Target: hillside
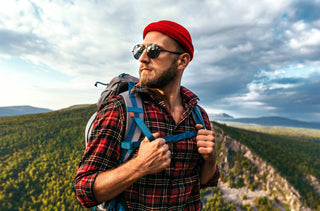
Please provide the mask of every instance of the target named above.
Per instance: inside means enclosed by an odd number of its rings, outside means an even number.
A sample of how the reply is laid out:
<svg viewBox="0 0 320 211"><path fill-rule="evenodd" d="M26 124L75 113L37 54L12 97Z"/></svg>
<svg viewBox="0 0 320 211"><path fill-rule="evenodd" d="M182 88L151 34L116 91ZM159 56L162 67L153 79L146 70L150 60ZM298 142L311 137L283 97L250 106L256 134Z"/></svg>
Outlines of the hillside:
<svg viewBox="0 0 320 211"><path fill-rule="evenodd" d="M84 130L87 120L96 109L96 105L75 107L48 113L24 116L0 118L0 166L1 170L0 179L0 210L84 210L77 201L71 189L72 183L76 170L84 149ZM290 190L295 190L296 200L300 207L307 206L315 209L320 204L319 195L315 191L306 178L311 178L313 184L318 184L320 164L319 157L320 150L319 143L313 140L288 138L247 131L229 127L215 123L214 127L217 135L217 147L219 154L218 160L221 167L221 182L219 188L201 191L207 206L215 210L218 206L221 210L233 210L240 206L233 199L237 195L232 192L235 188L237 193L241 188L250 193L251 189L257 191L266 191L266 195L281 206L285 203L289 206L291 202L280 197L278 189L271 194L262 188L267 184L275 183L272 178L283 178ZM253 209L263 203L266 198L257 199L256 203L252 202L251 195L247 194L247 201ZM264 172L255 166L267 166L269 170ZM212 191L216 192L213 197L207 194ZM288 196L287 191L282 195ZM277 196L276 200L271 197ZM266 176L257 176L262 174Z"/></svg>
<svg viewBox="0 0 320 211"><path fill-rule="evenodd" d="M44 108L40 108L29 106L9 106L7 107L0 107L0 117L12 116L16 116L29 114L33 114L44 113L52 111L52 110Z"/></svg>
<svg viewBox="0 0 320 211"><path fill-rule="evenodd" d="M240 198L247 198L255 196L265 196L272 200L274 205L280 207L290 210L309 210L305 207L309 207L320 210L320 193L319 189L320 163L320 137L308 139L304 139L300 137L290 137L253 132L214 123L213 126L217 136L217 140L219 157L218 157L222 174L220 187L226 194L225 199L233 201L236 204L241 203L245 204L249 202ZM252 200L250 202L252 207Z"/></svg>
<svg viewBox="0 0 320 211"><path fill-rule="evenodd" d="M0 178L0 210L78 210L82 208L76 200L71 188L76 169L82 155L84 146L84 133L85 125L87 121L96 108L96 105L83 108L66 110L42 114L13 117L0 118L0 167L1 171Z"/></svg>

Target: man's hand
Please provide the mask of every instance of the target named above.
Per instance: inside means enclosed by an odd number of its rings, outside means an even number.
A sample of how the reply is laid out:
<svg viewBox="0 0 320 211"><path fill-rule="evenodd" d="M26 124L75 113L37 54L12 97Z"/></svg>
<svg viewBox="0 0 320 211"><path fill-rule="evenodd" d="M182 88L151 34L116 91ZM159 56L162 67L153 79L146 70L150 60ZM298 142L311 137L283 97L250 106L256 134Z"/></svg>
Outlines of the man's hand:
<svg viewBox="0 0 320 211"><path fill-rule="evenodd" d="M147 174L151 174L160 172L164 170L170 166L171 158L171 153L169 150L169 148L164 139L158 138L160 134L152 134L157 139L151 142L146 138L142 141L137 155L136 157L121 165L117 168L106 171L99 174L96 179L94 185L94 195L97 202L107 201L113 198L125 190L131 185L139 179Z"/></svg>
<svg viewBox="0 0 320 211"><path fill-rule="evenodd" d="M196 137L197 143L198 151L203 157L206 161L215 163L216 162L216 158L215 139L215 134L212 130L200 129L204 127L200 124L197 124L196 127L198 129L198 133Z"/></svg>
<svg viewBox="0 0 320 211"><path fill-rule="evenodd" d="M163 138L158 138L160 133L156 133L152 135L156 138L154 141L150 142L147 138L147 137L141 142L139 150L136 159L142 162L142 167L140 170L144 172L146 174L152 174L160 172L164 170L168 167L170 166L171 160L171 153L168 146Z"/></svg>

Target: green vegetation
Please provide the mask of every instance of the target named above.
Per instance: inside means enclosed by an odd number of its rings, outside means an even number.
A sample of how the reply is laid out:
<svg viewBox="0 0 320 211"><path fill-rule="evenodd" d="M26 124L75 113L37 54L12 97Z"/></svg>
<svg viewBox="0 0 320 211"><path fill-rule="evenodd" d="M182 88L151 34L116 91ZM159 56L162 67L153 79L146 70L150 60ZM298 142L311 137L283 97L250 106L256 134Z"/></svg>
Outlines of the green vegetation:
<svg viewBox="0 0 320 211"><path fill-rule="evenodd" d="M305 139L314 140L320 141L320 130L318 129L297 128L292 127L272 126L264 126L253 124L249 124L233 122L227 122L226 125L233 127L240 128L252 131L277 135L293 137L297 137Z"/></svg>
<svg viewBox="0 0 320 211"><path fill-rule="evenodd" d="M255 205L257 206L259 211L279 211L279 209L273 207L273 202L269 199L266 197L260 197L253 200L255 201Z"/></svg>
<svg viewBox="0 0 320 211"><path fill-rule="evenodd" d="M249 211L253 211L252 206L251 208L250 204L244 204L246 205L240 205L241 209L242 210Z"/></svg>
<svg viewBox="0 0 320 211"><path fill-rule="evenodd" d="M252 191L256 189L261 182L257 180L254 180L254 174L255 176L258 172L257 166L250 162L248 158L244 157L240 152L235 152L229 149L228 154L228 159L229 171L226 173L228 174L227 178L228 186L231 188L239 188L243 187L248 186ZM220 151L219 147L218 149L217 148L218 152Z"/></svg>
<svg viewBox="0 0 320 211"><path fill-rule="evenodd" d="M202 210L205 211L213 211L211 210L220 211L235 211L235 204L234 206L231 202L227 202L222 199L222 192L216 187L212 187L214 188L207 188L200 191L201 200L203 204ZM212 195L212 197L207 196L209 195Z"/></svg>
<svg viewBox="0 0 320 211"><path fill-rule="evenodd" d="M244 144L250 149L263 159L269 163L298 190L301 195L303 203L313 209L317 209L320 205L320 195L315 192L313 188L305 180L306 175L312 175L320 179L320 138L309 138L281 136L249 131L242 129L229 127L216 123L226 134Z"/></svg>
<svg viewBox="0 0 320 211"><path fill-rule="evenodd" d="M96 108L94 105L84 108L66 109L62 111L53 112L42 114L13 117L0 118L0 167L1 171L0 178L0 210L84 210L76 199L72 191L73 180L76 170L84 149L84 130L87 121Z"/></svg>

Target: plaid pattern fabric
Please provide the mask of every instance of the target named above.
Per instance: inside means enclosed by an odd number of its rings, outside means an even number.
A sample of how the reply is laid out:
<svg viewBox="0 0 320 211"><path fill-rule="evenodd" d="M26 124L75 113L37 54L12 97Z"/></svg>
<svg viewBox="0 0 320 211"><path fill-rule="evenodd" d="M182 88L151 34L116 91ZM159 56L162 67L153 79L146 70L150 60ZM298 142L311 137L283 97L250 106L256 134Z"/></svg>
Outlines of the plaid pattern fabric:
<svg viewBox="0 0 320 211"><path fill-rule="evenodd" d="M200 210L200 188L211 186L216 186L219 178L219 171L217 170L213 178L205 185L200 187L200 180L199 178L200 170L203 160L197 149L195 138L181 140L176 143L168 143L172 155L171 166L161 173L144 176L122 193L120 197L124 202L128 210ZM126 113L125 105L123 99L118 96L114 96L102 105L99 110L97 118L94 124L92 137L81 161L75 179L75 187L77 198L84 206L89 207L97 205L93 195L93 185L96 177L99 173L118 166L120 155L120 143L123 138L125 129ZM183 98L184 112L178 124L176 124L163 101L154 94L143 87L136 85L132 91L139 93L144 103L144 122L152 133L160 132L160 137L172 135L188 131L195 130L195 123L192 114L192 107L196 105L198 98L192 92L181 86L181 94ZM208 130L210 126L208 117L204 110L201 109L205 124Z"/></svg>

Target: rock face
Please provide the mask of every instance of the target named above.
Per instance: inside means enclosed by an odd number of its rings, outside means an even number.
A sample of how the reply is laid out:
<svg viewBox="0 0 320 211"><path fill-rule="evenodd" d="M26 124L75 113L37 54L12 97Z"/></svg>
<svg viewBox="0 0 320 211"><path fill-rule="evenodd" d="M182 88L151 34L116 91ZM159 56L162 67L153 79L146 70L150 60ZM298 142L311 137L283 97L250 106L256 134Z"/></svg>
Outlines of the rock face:
<svg viewBox="0 0 320 211"><path fill-rule="evenodd" d="M236 140L224 135L222 130L220 134L216 132L216 140L218 155L218 163L221 169L221 179L219 182L219 187L223 194L222 196L224 200L231 201L237 208L237 210L241 210L240 207L249 203L253 210L257 210L254 201L255 198L260 197L267 197L273 201L274 207L280 210L285 210L287 209L296 211L303 210L311 210L302 205L298 191L294 189L286 179L285 179L270 165L252 152L247 147ZM212 124L212 129L216 126Z"/></svg>
<svg viewBox="0 0 320 211"><path fill-rule="evenodd" d="M307 175L305 179L307 183L308 183L312 186L313 186L315 191L320 195L320 183L318 179L312 175Z"/></svg>

